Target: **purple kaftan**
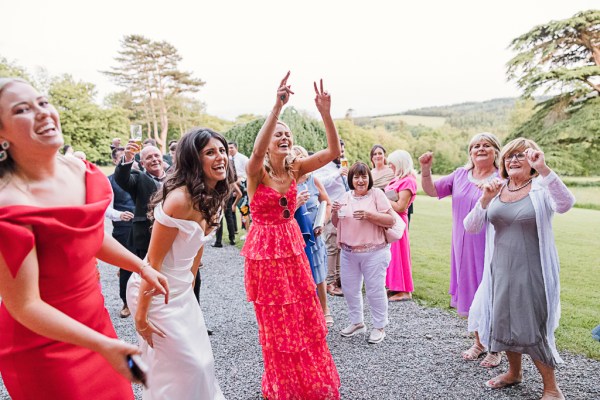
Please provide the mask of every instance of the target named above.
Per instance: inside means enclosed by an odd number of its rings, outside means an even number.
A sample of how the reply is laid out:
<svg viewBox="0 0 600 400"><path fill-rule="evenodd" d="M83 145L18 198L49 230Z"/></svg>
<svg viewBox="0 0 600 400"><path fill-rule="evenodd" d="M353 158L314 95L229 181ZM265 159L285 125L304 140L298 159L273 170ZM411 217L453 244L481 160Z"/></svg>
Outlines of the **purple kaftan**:
<svg viewBox="0 0 600 400"><path fill-rule="evenodd" d="M459 315L467 316L476 291L481 281L483 274L485 247L485 228L480 233L476 234L465 233L463 221L466 216L473 208L481 196L481 192L477 186L469 180L469 174L467 168L461 167L450 174L434 182L439 199L452 195L452 215L453 219L451 253L450 285L449 292L451 299L450 306L456 308Z"/></svg>

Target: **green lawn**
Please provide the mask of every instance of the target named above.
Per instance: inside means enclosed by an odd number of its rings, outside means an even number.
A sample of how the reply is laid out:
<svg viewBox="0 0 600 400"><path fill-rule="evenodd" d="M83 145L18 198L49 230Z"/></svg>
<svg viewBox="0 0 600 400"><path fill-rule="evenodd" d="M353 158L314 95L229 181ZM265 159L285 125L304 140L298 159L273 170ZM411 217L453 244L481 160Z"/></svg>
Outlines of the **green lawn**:
<svg viewBox="0 0 600 400"><path fill-rule="evenodd" d="M600 323L600 228L600 211L574 208L566 214L554 216L554 229L561 265L561 290L562 316L557 334L558 349L567 350L600 360L600 343L591 338L591 329ZM418 196L415 202L415 213L411 222L410 234L415 290L414 297L423 304L450 310L448 290L449 282L449 263L451 232L451 203L449 199L440 201L426 196Z"/></svg>
<svg viewBox="0 0 600 400"><path fill-rule="evenodd" d="M600 186L570 186L569 188L575 196L577 201L576 203L576 207L581 208L586 208L591 209L600 210Z"/></svg>

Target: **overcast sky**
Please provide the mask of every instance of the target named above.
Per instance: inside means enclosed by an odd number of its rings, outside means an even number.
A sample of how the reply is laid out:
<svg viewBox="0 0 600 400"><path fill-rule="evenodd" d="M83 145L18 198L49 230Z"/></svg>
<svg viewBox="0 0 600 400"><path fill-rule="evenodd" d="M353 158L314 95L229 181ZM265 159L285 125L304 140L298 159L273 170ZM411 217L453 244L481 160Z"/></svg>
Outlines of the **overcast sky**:
<svg viewBox="0 0 600 400"><path fill-rule="evenodd" d="M442 105L520 95L514 83L505 81L505 63L513 56L507 48L511 40L535 26L553 20L569 18L577 12L599 7L598 0L511 0L495 1L437 0L406 1L303 0L297 1L255 0L169 1L107 0L102 1L32 0L28 1L0 0L0 54L32 71L41 66L51 74L71 73L75 78L97 84L99 101L108 93L119 89L98 71L109 70L120 47L120 40L127 34L141 34L153 40L166 40L176 47L183 58L181 68L208 82L196 96L206 103L209 114L231 119L242 113L266 114L272 106L278 82L289 68L292 74L289 80L296 94L289 104L314 113L312 81L321 77L332 94L333 117L342 117L347 109L352 108L357 116L392 113L425 106Z"/></svg>

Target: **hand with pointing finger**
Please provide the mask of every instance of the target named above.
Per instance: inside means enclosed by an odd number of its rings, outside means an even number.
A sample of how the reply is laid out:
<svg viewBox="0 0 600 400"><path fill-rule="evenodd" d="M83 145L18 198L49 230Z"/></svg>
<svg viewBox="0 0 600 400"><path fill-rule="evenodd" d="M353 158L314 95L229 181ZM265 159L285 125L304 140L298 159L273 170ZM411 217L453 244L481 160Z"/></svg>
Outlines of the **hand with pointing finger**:
<svg viewBox="0 0 600 400"><path fill-rule="evenodd" d="M277 91L277 104L281 107L287 103L289 99L289 96L294 94L294 93L291 89L291 85L287 85L287 81L290 75L290 71L288 71L285 77L281 81Z"/></svg>

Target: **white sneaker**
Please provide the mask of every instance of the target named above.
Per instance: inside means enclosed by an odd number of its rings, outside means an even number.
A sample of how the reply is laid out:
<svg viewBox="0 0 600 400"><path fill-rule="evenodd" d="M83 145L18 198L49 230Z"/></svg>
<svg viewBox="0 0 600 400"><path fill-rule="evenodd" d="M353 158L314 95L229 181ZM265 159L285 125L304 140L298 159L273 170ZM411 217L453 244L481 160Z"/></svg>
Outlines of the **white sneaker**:
<svg viewBox="0 0 600 400"><path fill-rule="evenodd" d="M246 235L244 235L240 237L240 240L245 241L246 239Z"/></svg>
<svg viewBox="0 0 600 400"><path fill-rule="evenodd" d="M370 334L368 341L368 343L375 344L382 342L386 335L384 330L382 329L373 328Z"/></svg>
<svg viewBox="0 0 600 400"><path fill-rule="evenodd" d="M364 324L360 323L358 324L351 324L345 328L341 331L340 332L341 335L345 337L351 337L357 334L366 332L366 328Z"/></svg>

